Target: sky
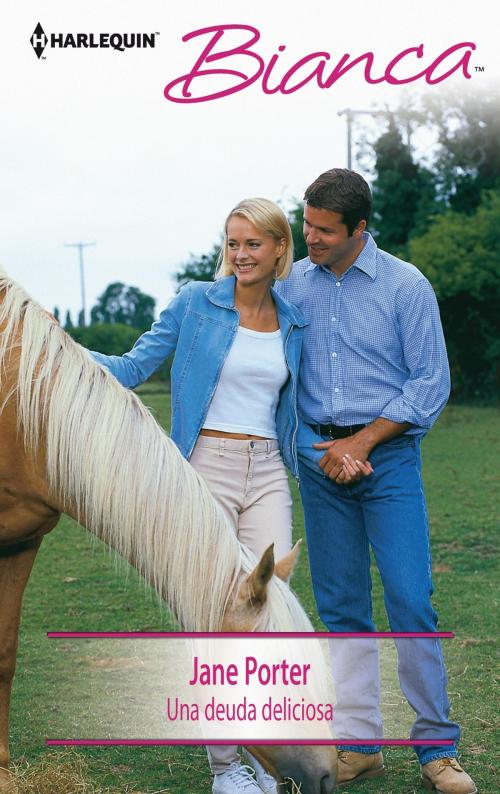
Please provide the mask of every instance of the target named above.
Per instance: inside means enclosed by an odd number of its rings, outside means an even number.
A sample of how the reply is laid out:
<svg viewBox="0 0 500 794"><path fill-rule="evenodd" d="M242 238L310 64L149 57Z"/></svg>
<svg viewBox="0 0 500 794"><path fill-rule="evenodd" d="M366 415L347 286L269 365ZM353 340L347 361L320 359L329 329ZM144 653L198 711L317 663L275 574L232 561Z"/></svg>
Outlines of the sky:
<svg viewBox="0 0 500 794"><path fill-rule="evenodd" d="M373 51L381 72L390 59L403 49L424 43L423 65L457 42L475 42L472 80L461 80L465 90L474 91L500 76L500 56L497 42L498 12L491 2L409 2L358 0L357 4L348 3L220 0L216 2L188 0L180 4L158 0L71 0L3 0L0 13L0 265L46 308L70 309L75 320L81 305L78 251L64 244L79 242L96 243L84 253L87 312L110 282L119 281L136 286L156 299L158 314L176 290L172 275L191 254L205 254L220 237L227 213L242 198L258 195L285 202L301 197L306 186L324 169L347 166L345 119L337 114L346 107L378 110L398 105L404 93L420 91L421 82L405 87L365 83L361 69L355 69L326 91L311 83L294 93L265 95L259 80L244 90L213 101L188 104L167 101L162 94L166 84L189 72L208 40L207 34L183 43L182 36L199 28L224 24L251 25L262 34L254 49L266 62L279 53L274 72L277 81L296 60L317 50L331 53L331 67L341 55ZM46 49L38 60L29 39L39 21L45 32L158 32L155 49ZM375 133L375 126L364 116L355 127L355 139ZM243 56L238 63L249 71L252 58ZM427 90L439 91L458 77ZM229 32L223 41L234 47Z"/></svg>

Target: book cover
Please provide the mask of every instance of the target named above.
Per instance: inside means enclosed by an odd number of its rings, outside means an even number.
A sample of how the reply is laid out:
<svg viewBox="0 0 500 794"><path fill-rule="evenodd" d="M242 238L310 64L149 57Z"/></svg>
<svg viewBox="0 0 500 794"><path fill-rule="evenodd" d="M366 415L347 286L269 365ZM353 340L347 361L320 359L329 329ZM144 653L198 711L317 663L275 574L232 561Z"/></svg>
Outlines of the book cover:
<svg viewBox="0 0 500 794"><path fill-rule="evenodd" d="M465 217L477 210L478 233L498 209L493 196L498 166L495 144L469 159L484 129L498 129L498 106L483 99L495 94L500 68L497 42L498 12L491 3L371 3L361 0L356 4L232 2L170 4L162 0L79 2L5 3L0 13L1 104L0 265L67 328L88 326L109 285L131 285L150 298L149 311L157 317L179 289L175 275L196 267L220 245L227 212L244 197L263 196L279 203L301 229L300 205L306 187L322 172L333 167L352 167L374 185L384 153L376 143L392 131L418 168L408 178L418 196L411 224L422 229L412 249L408 234L399 240L383 227L382 206L390 207L391 188L378 181L375 226L393 242L391 253L405 257L418 251L426 263L425 216L435 211L422 200L431 178L435 199ZM21 791L77 791L94 783L101 791L199 792L212 790L204 746L100 747L65 752L44 748L46 738L78 738L94 703L143 684L133 676L148 666L150 649L86 644L93 640L47 639L46 632L170 632L177 626L135 578L95 546L80 529L66 519L44 542L26 593L11 722L11 752ZM435 575L441 629L458 633L447 654L454 701L464 727L463 755L474 769L487 762L492 713L478 709L467 693L478 676L483 700L490 698L490 663L482 656L493 629L487 613L485 601L473 606L472 586L491 588L491 497L489 428L495 417L493 410L451 408L424 448L431 522L436 524ZM154 739L147 710L121 702L111 725L88 722L96 740L138 736ZM463 400L490 399L494 380L471 374L457 352L462 338L457 335L449 346L454 381ZM410 791L415 774L408 749L397 751L391 764L390 791ZM168 424L168 381L160 380L141 396L164 427ZM304 554L296 588L315 626L320 629ZM483 490L477 499L453 462L463 444ZM405 739L396 716L403 700L390 682L390 739ZM453 304L454 292L431 264L423 268L441 298ZM481 210L477 183L467 194L463 180L484 172L490 203ZM471 329L485 293L473 287L474 307L465 308ZM297 491L295 535L304 534ZM449 279L456 283L470 274L457 265ZM375 610L386 630L380 587ZM494 791L486 771L480 791ZM488 445L485 459L475 446L476 440ZM474 106L485 115L474 129ZM478 330L473 345L484 344Z"/></svg>

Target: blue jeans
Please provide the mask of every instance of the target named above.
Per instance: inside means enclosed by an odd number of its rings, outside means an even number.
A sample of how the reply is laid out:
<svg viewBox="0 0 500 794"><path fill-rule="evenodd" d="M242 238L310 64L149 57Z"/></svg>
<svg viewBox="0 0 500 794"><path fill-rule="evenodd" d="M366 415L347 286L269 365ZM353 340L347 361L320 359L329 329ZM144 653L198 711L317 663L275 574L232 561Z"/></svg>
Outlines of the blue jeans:
<svg viewBox="0 0 500 794"><path fill-rule="evenodd" d="M313 585L319 615L331 632L373 632L375 628L372 617L370 562L371 545L384 587L384 601L392 632L436 632L438 618L429 600L432 594L431 563L427 514L422 481L418 438L402 436L375 448L369 457L375 473L352 485L342 486L324 476L320 468L309 460L300 459L300 488L304 510ZM414 746L420 762L424 764L436 758L454 756L460 735L459 725L448 720L447 677L439 638L396 639L400 687L417 716L409 739L453 740L454 746ZM350 738L379 738L381 729L378 705L373 704L379 692L377 655L367 640L367 655L342 653L331 661L340 687L337 707L355 709L364 735L350 733ZM375 753L380 747L345 745L345 749ZM364 719L360 692L368 698ZM372 735L366 732L367 721L372 723ZM354 691L348 691L350 680ZM339 648L344 640L336 640Z"/></svg>

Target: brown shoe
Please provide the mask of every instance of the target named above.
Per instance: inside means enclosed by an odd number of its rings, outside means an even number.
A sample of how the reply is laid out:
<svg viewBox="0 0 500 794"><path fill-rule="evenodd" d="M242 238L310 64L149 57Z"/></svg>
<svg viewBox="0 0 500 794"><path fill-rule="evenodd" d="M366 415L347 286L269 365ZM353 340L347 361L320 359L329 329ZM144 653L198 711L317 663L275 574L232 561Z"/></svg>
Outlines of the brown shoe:
<svg viewBox="0 0 500 794"><path fill-rule="evenodd" d="M363 753L345 750L338 750L338 758L337 787L346 787L360 780L374 778L384 774L385 768L383 762L383 757L381 752L371 753Z"/></svg>
<svg viewBox="0 0 500 794"><path fill-rule="evenodd" d="M421 780L423 786L428 790L442 794L477 794L477 788L474 782L471 778L462 768L455 757L449 757L447 758L439 758L424 765L421 768L422 775Z"/></svg>

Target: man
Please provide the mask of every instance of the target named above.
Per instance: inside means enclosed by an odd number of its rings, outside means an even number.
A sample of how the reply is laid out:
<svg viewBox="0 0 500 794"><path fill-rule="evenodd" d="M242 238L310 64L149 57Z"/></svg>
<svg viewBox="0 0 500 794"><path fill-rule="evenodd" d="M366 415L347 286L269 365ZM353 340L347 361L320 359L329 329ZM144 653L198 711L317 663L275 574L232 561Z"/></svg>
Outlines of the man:
<svg viewBox="0 0 500 794"><path fill-rule="evenodd" d="M429 281L413 266L380 250L366 229L371 209L371 193L366 181L352 170L334 169L319 176L305 192L304 230L309 256L295 264L289 279L276 285L279 292L301 310L306 320L298 396L300 424L298 436L300 482L315 595L320 616L331 632L374 632L371 607L370 552L372 548L384 588L385 603L392 632L436 632L437 616L431 605L432 583L427 517L420 468L419 441L436 419L449 397L449 370L437 303ZM423 785L442 794L474 794L478 789L456 761L459 726L448 720L447 680L439 639L397 640L400 686L417 716L410 738L440 743L415 746L421 764ZM382 735L378 698L378 662L373 640L360 649L361 640L336 640L332 660L337 691L337 733L344 738L378 739ZM339 754L339 782L345 784L384 773L380 746L346 745Z"/></svg>

